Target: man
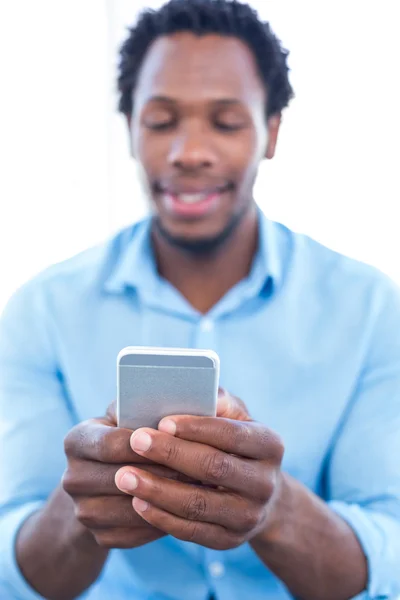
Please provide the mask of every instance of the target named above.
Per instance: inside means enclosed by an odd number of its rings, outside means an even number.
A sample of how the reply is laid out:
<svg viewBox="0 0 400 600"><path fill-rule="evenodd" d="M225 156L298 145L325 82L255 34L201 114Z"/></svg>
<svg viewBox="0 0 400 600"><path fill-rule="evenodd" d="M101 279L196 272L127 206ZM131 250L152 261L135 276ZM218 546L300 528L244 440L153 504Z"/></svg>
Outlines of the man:
<svg viewBox="0 0 400 600"><path fill-rule="evenodd" d="M177 600L295 598L307 600L393 599L400 591L400 295L397 288L379 272L337 254L266 219L254 204L252 189L260 161L274 157L282 112L292 97L285 52L269 28L248 6L224 0L173 0L158 11L144 12L122 49L119 82L121 110L127 117L133 155L140 165L154 216L120 233L113 241L50 269L21 288L11 300L3 316L0 335L0 416L2 449L0 491L0 598L71 600L81 595L89 600ZM216 419L174 415L160 423L158 430L129 431L117 428L113 406L106 408L115 395L115 362L118 351L127 344L211 348L220 354L222 391Z"/></svg>

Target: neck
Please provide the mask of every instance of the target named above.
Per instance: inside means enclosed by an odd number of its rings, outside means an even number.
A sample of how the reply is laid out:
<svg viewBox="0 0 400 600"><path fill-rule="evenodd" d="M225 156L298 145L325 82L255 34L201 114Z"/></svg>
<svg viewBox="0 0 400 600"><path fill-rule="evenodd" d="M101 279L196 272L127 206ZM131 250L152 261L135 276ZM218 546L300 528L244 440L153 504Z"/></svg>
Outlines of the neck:
<svg viewBox="0 0 400 600"><path fill-rule="evenodd" d="M255 207L247 212L238 226L221 247L212 254L198 255L184 251L172 245L154 228L152 235L153 245L158 268L160 275L167 280L182 294L195 309L204 314L208 312L233 286L246 277L249 273L258 244L258 222L257 211Z"/></svg>

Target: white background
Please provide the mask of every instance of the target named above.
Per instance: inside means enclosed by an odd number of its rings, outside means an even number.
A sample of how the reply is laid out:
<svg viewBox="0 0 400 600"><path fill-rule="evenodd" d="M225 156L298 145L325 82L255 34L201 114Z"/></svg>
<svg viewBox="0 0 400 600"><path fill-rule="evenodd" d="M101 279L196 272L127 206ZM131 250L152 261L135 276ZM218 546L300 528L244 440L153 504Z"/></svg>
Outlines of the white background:
<svg viewBox="0 0 400 600"><path fill-rule="evenodd" d="M127 25L131 24L142 5L160 6L160 1L120 0L14 0L0 3L0 310L15 288L49 264L60 261L108 237L119 228L144 216L147 207L135 177L135 167L128 154L127 135L122 118L114 112L117 101L114 89L116 53ZM400 96L399 70L400 42L397 27L400 8L396 0L271 0L253 0L253 4L291 51L292 82L297 97L286 112L277 157L263 166L256 188L256 198L269 216L314 237L333 248L376 265L400 282L399 184Z"/></svg>

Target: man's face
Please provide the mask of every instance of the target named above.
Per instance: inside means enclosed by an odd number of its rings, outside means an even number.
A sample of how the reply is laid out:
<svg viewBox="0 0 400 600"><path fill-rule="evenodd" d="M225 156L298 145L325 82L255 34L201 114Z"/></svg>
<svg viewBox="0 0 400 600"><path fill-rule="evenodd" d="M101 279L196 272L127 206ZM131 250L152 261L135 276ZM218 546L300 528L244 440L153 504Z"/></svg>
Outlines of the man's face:
<svg viewBox="0 0 400 600"><path fill-rule="evenodd" d="M132 151L140 165L147 193L151 199L160 228L170 240L184 246L216 242L232 231L253 204L252 191L260 161L265 157L273 158L279 125L278 116L266 122L266 92L257 72L254 58L249 48L238 39L216 35L198 37L189 33L180 33L157 39L149 50L142 67L134 97L134 113L131 120Z"/></svg>

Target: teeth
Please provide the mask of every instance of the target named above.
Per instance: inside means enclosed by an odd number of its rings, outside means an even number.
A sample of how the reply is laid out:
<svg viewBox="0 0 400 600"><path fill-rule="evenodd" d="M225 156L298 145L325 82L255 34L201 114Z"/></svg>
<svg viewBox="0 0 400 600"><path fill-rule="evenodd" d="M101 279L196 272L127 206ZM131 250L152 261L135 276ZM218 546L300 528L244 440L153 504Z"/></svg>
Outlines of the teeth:
<svg viewBox="0 0 400 600"><path fill-rule="evenodd" d="M185 194L180 194L179 193L178 198L181 202L189 204L201 202L207 198L208 194L204 193L195 193L191 194L183 193Z"/></svg>

